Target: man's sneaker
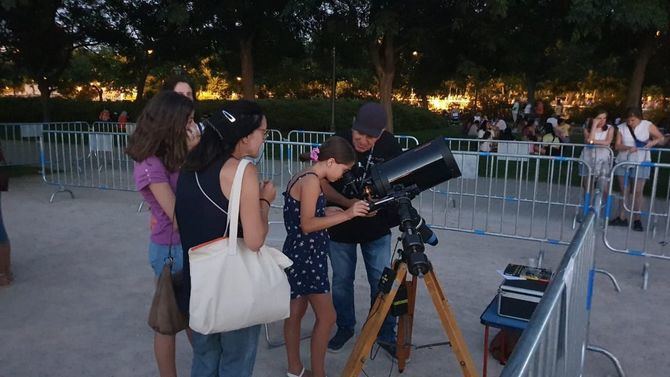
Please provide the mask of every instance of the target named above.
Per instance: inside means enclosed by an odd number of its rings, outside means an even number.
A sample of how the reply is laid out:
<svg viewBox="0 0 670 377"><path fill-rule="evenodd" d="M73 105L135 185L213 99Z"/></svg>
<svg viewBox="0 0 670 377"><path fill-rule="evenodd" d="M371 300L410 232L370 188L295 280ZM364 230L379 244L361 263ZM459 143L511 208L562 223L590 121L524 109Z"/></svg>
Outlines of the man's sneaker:
<svg viewBox="0 0 670 377"><path fill-rule="evenodd" d="M634 220L632 229L635 231L643 232L643 227L640 220Z"/></svg>
<svg viewBox="0 0 670 377"><path fill-rule="evenodd" d="M378 341L378 345L393 359L397 359L397 357L396 350L397 352L396 344L387 342Z"/></svg>
<svg viewBox="0 0 670 377"><path fill-rule="evenodd" d="M609 226L628 226L628 220L626 219L622 219L619 217L617 217L609 221Z"/></svg>
<svg viewBox="0 0 670 377"><path fill-rule="evenodd" d="M335 353L339 352L342 348L354 335L354 331L350 329L344 329L338 328L336 333L330 340L328 344L328 348L329 352Z"/></svg>

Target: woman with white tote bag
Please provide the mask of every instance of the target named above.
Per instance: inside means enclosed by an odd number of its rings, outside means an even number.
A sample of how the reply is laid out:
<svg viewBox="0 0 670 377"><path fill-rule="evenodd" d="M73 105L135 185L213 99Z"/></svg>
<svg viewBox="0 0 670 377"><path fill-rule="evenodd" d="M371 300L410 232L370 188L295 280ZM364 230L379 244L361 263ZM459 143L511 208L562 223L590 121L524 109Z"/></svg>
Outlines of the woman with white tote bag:
<svg viewBox="0 0 670 377"><path fill-rule="evenodd" d="M225 236L230 228L236 228L239 241L248 249L257 251L263 247L268 231L268 218L271 202L275 199L276 190L271 182L259 182L256 167L250 164L242 169L239 201L239 221L237 226L228 226L228 208L231 195L238 165L248 165L244 159L257 157L262 149L267 129L267 121L261 109L256 103L248 101L234 101L215 113L201 124L202 137L199 144L189 155L182 169L177 188L176 199L176 215L184 252L204 243ZM194 324L194 318L190 318L193 331L193 353L192 376L252 376L260 327L256 325L229 331L215 333L199 332ZM192 291L200 280L195 269L192 277L188 255L184 255L184 288L177 292L179 308L188 314ZM241 284L234 289L242 295L254 288ZM212 283L214 289L230 289L230 287L220 287L214 279ZM213 317L220 317L222 313L211 313ZM231 210L231 218L235 211Z"/></svg>

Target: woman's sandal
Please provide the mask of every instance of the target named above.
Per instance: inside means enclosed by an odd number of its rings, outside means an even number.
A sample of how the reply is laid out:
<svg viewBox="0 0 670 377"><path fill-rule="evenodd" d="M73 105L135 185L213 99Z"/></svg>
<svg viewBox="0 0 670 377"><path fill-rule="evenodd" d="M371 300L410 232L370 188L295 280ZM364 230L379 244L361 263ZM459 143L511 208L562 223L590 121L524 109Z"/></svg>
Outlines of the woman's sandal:
<svg viewBox="0 0 670 377"><path fill-rule="evenodd" d="M289 372L286 373L287 377L303 377L305 374L306 370L303 366L301 373L297 375Z"/></svg>

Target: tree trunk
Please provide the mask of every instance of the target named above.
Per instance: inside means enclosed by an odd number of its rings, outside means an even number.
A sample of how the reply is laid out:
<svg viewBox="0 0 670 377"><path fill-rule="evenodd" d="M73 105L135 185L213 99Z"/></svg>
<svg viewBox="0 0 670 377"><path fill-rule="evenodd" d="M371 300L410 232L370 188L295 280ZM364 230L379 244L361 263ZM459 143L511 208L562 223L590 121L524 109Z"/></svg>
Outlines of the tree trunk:
<svg viewBox="0 0 670 377"><path fill-rule="evenodd" d="M386 129L393 134L393 120L392 105L393 83L395 72L395 56L393 35L385 34L382 38L381 45L374 41L371 46L372 59L379 84L379 91L380 101L385 110L387 117L387 124Z"/></svg>
<svg viewBox="0 0 670 377"><path fill-rule="evenodd" d="M255 100L254 77L254 72L252 50L253 40L253 36L240 39L240 49L242 84L242 94L244 99L251 100Z"/></svg>
<svg viewBox="0 0 670 377"><path fill-rule="evenodd" d="M627 94L626 107L634 107L639 108L641 104L642 88L648 63L654 52L654 47L655 41L653 36L646 36L642 41L639 49L636 55L635 64Z"/></svg>
<svg viewBox="0 0 670 377"><path fill-rule="evenodd" d="M148 70L143 70L140 74L141 77L139 77L136 86L137 93L135 101L135 103L139 103L142 100L146 83L146 79L148 74Z"/></svg>
<svg viewBox="0 0 670 377"><path fill-rule="evenodd" d="M42 114L43 114L42 118L44 122L51 122L50 101L50 95L52 90L49 85L45 80L38 80L38 88L40 92L40 99L42 110Z"/></svg>
<svg viewBox="0 0 670 377"><path fill-rule="evenodd" d="M427 94L423 93L420 95L420 99L421 107L428 110L429 109L429 105L428 98Z"/></svg>
<svg viewBox="0 0 670 377"><path fill-rule="evenodd" d="M527 77L527 93L528 103L529 103L534 107L535 100L536 82L534 77Z"/></svg>

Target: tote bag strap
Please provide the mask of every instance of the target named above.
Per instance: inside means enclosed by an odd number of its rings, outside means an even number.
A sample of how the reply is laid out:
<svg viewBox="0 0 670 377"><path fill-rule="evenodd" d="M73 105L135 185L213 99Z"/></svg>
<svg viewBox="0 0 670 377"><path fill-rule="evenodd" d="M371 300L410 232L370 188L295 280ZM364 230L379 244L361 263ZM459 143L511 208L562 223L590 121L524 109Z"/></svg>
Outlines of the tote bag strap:
<svg viewBox="0 0 670 377"><path fill-rule="evenodd" d="M238 227L239 213L241 190L243 175L246 167L250 161L246 159L241 159L238 165L233 182L231 190L231 196L229 201L228 214L229 231L228 236L229 245L228 252L229 255L235 255L237 252L237 241Z"/></svg>

